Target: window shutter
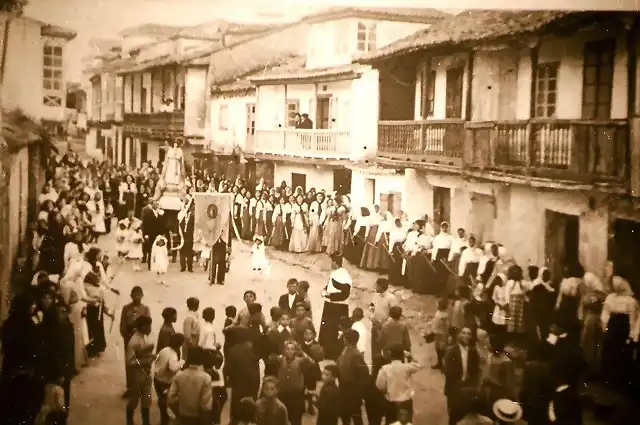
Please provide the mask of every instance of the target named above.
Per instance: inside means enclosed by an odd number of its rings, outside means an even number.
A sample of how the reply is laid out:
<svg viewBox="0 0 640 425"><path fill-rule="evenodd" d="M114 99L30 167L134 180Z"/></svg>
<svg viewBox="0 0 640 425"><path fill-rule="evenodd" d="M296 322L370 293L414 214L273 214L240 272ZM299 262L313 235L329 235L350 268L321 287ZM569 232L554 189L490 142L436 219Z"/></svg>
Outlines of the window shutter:
<svg viewBox="0 0 640 425"><path fill-rule="evenodd" d="M350 110L351 106L349 98L341 98L340 103L340 112L339 116L340 121L338 124L337 128L347 131L350 130Z"/></svg>
<svg viewBox="0 0 640 425"><path fill-rule="evenodd" d="M395 215L399 214L402 208L401 207L401 203L402 193L400 192L392 192L393 194L393 205L391 206L391 210L394 215Z"/></svg>
<svg viewBox="0 0 640 425"><path fill-rule="evenodd" d="M387 193L381 193L379 197L380 212L384 213L388 211L389 211L389 194Z"/></svg>
<svg viewBox="0 0 640 425"><path fill-rule="evenodd" d="M329 122L329 129L335 129L340 128L341 122L339 115L339 101L337 97L333 97L330 99Z"/></svg>

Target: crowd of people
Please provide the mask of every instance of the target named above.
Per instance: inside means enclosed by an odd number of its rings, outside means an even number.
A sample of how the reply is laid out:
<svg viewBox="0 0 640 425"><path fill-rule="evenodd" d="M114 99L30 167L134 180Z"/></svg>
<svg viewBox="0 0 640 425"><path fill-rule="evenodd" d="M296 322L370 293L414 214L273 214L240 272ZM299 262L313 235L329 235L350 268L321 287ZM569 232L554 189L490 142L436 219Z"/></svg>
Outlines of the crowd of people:
<svg viewBox="0 0 640 425"><path fill-rule="evenodd" d="M398 299L388 290L390 285L437 296L437 309L424 340L434 345L438 361L431 367L443 371L450 424L516 423L573 425L581 423L580 387L596 379L621 392L631 393L638 389L638 306L630 285L608 264L601 279L578 264L567 264L564 276L553 276L545 267L518 266L503 245L482 241L460 229L452 236L448 222L439 223L437 235L426 216L411 221L402 213L381 212L378 206L354 208L349 196L281 185L272 189L261 179L254 188L240 178L233 181L195 169L188 178L187 191L233 192L235 237L295 253L325 253L332 258L333 270L323 293L324 308L318 333L311 316L308 282L291 279L277 306L270 307L268 322L254 291L244 292L245 308L226 306L223 336L217 335L212 325L216 313L213 307L201 309L198 299L189 298L181 334L175 332L176 308L166 307L157 345L149 341L152 319L140 286L131 290L131 302L121 310L120 331L125 343L127 425L134 424L134 411L140 406L143 425L149 424L152 387L156 392L162 425L174 415L184 424L221 423L221 410L229 397L232 424L299 425L304 414L315 415L317 425L363 423L362 404L369 424L409 424L413 416L413 386L410 377L423 367L412 359L411 341ZM99 357L106 347L105 316L113 322L115 313L106 306L105 293L119 291L111 285L114 273L112 262L130 260L136 270L143 262L161 278L168 267L173 228L157 205L161 168L148 165L131 172L101 163L79 160L73 153L51 159L40 200L41 208L33 234L32 287L15 297L1 333L3 354L0 415L7 424L65 424L70 402L70 381L92 357ZM371 329L365 328L362 308L349 309L352 280L342 261L386 275L377 280L375 300L370 307ZM116 216L116 258L109 258L94 244L109 231ZM181 271L192 271L193 246L181 255ZM193 243L194 226L187 226L192 204L187 204L183 216L187 238ZM254 268L266 266L265 257L253 264Z"/></svg>

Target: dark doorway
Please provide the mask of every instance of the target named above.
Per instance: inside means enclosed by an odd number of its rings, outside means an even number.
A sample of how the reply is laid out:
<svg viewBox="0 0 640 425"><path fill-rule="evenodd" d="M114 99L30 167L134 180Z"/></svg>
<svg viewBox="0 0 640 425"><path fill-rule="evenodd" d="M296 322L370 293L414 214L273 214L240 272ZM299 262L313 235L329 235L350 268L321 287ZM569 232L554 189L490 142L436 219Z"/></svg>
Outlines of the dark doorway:
<svg viewBox="0 0 640 425"><path fill-rule="evenodd" d="M333 171L333 190L337 192L338 195L345 195L351 193L352 177L352 171L349 169L340 168Z"/></svg>
<svg viewBox="0 0 640 425"><path fill-rule="evenodd" d="M294 190L295 192L295 188L300 187L302 188L305 193L306 193L306 176L305 174L295 173L291 173L291 186Z"/></svg>
<svg viewBox="0 0 640 425"><path fill-rule="evenodd" d="M451 189L447 188L434 186L433 189L433 227L436 234L440 232L440 224L444 221L450 223L451 207Z"/></svg>
<svg viewBox="0 0 640 425"><path fill-rule="evenodd" d="M159 149L159 163L162 164L163 164L166 156L166 150L164 146Z"/></svg>
<svg viewBox="0 0 640 425"><path fill-rule="evenodd" d="M563 275L563 270L566 265L573 264L579 261L579 217L574 215L565 214L553 211L545 210L545 225L546 229L545 240L545 260L546 266L551 272L555 279L560 279Z"/></svg>
<svg viewBox="0 0 640 425"><path fill-rule="evenodd" d="M331 112L330 108L331 102L331 97L321 97L317 99L316 127L318 129L330 129L330 120Z"/></svg>
<svg viewBox="0 0 640 425"><path fill-rule="evenodd" d="M613 239L609 249L609 258L614 264L616 274L628 280L635 294L640 293L640 262L637 250L640 245L640 222L636 221L617 219L612 224Z"/></svg>
<svg viewBox="0 0 640 425"><path fill-rule="evenodd" d="M146 162L148 157L148 143L146 142L142 142L140 148L140 152L141 162Z"/></svg>

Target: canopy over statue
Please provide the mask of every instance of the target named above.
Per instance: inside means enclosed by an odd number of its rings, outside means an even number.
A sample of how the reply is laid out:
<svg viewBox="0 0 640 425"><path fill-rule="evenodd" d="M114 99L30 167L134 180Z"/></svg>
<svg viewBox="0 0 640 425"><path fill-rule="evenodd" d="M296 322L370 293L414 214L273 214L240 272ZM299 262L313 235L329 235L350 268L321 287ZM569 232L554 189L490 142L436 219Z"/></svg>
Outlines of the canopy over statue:
<svg viewBox="0 0 640 425"><path fill-rule="evenodd" d="M193 197L195 205L195 215L194 238L211 248L220 238L226 243L229 239L229 235L231 222L231 216L233 201L233 194L229 193L194 193Z"/></svg>
<svg viewBox="0 0 640 425"><path fill-rule="evenodd" d="M178 141L174 141L171 147L167 149L158 184L156 188L156 197L159 201L160 207L166 210L180 210L182 207L182 200L186 194L186 176L183 152Z"/></svg>

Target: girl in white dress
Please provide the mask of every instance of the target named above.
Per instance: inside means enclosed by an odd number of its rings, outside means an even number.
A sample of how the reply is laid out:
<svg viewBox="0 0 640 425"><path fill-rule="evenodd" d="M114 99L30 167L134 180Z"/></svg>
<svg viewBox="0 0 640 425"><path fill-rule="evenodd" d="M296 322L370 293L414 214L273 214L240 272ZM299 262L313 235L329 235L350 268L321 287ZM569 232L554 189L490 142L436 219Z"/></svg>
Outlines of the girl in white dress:
<svg viewBox="0 0 640 425"><path fill-rule="evenodd" d="M254 238L254 243L251 251L252 267L254 274L254 276L252 280L261 279L268 275L269 263L267 258L265 249L264 240L262 236L256 235Z"/></svg>
<svg viewBox="0 0 640 425"><path fill-rule="evenodd" d="M106 233L106 227L105 223L106 215L106 211L103 199L102 198L102 194L100 191L96 191L93 196L93 199L87 203L88 210L91 216L92 226L92 241L97 242L99 236Z"/></svg>
<svg viewBox="0 0 640 425"><path fill-rule="evenodd" d="M169 263L168 250L168 246L167 239L163 236L157 236L155 240L152 248L151 257L151 271L156 273L158 278L158 283L164 284L164 276L167 272Z"/></svg>
<svg viewBox="0 0 640 425"><path fill-rule="evenodd" d="M140 228L137 224L129 232L129 248L127 253L126 258L133 261L133 271L140 271L141 267L140 261L143 257L143 251L142 246L144 237Z"/></svg>
<svg viewBox="0 0 640 425"><path fill-rule="evenodd" d="M118 223L118 227L115 234L116 242L116 248L118 260L121 264L124 260L129 250L129 231L126 224L122 221Z"/></svg>

